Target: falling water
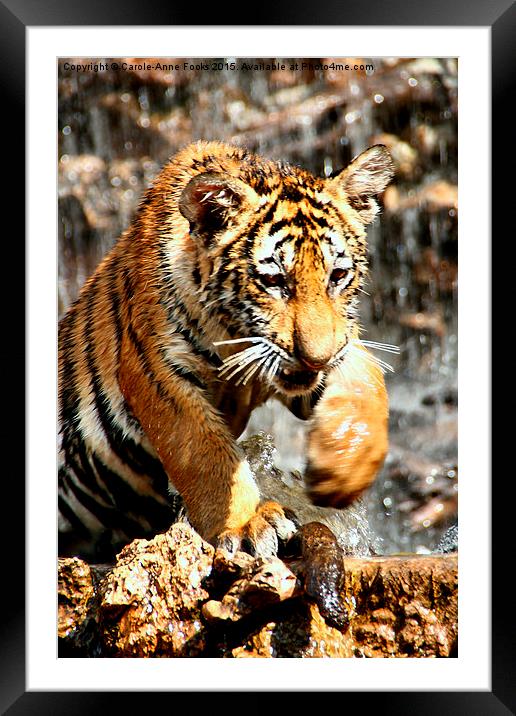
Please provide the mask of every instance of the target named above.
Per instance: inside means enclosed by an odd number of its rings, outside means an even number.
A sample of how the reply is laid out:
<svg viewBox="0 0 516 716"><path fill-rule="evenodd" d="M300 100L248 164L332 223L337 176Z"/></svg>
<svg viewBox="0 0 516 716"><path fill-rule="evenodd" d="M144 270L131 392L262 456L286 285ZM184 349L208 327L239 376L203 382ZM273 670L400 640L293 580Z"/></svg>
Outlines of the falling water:
<svg viewBox="0 0 516 716"><path fill-rule="evenodd" d="M391 361L396 372L387 378L390 398L390 452L375 485L358 505L343 529L355 537L356 552L374 541L374 550L386 552L434 550L445 529L457 519L457 65L454 59L419 58L347 59L336 63L373 63L374 71L342 71L331 67L331 59L322 60L329 69L288 69L291 60L281 60L288 70L112 70L101 72L68 72L61 60L59 74L59 290L60 314L74 300L81 285L129 222L142 195L168 157L185 144L198 139L216 139L243 145L268 157L297 163L320 175L331 175L372 143L387 144L397 167L396 179L383 196L383 213L368 231L372 273L361 302L361 319L367 339L398 344L402 352ZM254 413L243 439L261 430L273 435L279 447L273 457L286 482L304 468L305 425L273 402ZM270 458L271 445L262 439L265 452ZM220 62L238 64L239 60L228 58ZM258 471L259 457L251 444ZM161 63L184 62L167 58Z"/></svg>

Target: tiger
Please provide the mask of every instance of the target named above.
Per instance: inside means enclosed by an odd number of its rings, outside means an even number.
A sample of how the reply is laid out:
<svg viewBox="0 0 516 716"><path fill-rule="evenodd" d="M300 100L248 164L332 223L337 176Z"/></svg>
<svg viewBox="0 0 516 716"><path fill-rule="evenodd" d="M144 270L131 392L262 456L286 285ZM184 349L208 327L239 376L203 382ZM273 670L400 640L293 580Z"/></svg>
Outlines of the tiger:
<svg viewBox="0 0 516 716"><path fill-rule="evenodd" d="M366 229L379 211L378 198L394 175L392 159L383 144L369 147L342 170L322 179L293 164L265 159L244 148L202 140L183 148L167 163L143 197L132 222L86 283L59 324L58 357L59 466L58 473L59 554L93 556L114 550L138 537L152 536L168 528L183 504L188 522L207 542L234 552L240 548L258 556L271 556L297 529L296 514L261 493L238 443L254 408L275 397L297 417L309 421L305 473L306 493L315 505L344 508L372 484L387 452L388 399L382 366L359 337L358 298L368 271Z"/></svg>

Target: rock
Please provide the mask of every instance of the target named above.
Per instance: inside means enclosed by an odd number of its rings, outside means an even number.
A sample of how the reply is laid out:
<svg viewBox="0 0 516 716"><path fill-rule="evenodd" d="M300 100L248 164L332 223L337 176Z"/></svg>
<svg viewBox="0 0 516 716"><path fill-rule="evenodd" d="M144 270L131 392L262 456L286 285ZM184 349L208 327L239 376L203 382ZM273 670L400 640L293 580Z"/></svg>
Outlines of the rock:
<svg viewBox="0 0 516 716"><path fill-rule="evenodd" d="M241 551L232 554L226 550L222 549L215 550L213 562L213 570L219 573L225 573L234 577L239 578L245 573L252 568L254 559L251 555Z"/></svg>
<svg viewBox="0 0 516 716"><path fill-rule="evenodd" d="M82 626L88 615L89 602L94 596L93 577L89 565L77 558L60 559L58 563L59 580L58 585L58 637L64 639L72 635Z"/></svg>
<svg viewBox="0 0 516 716"><path fill-rule="evenodd" d="M278 615L247 635L242 644L226 651L223 655L235 658L321 658L325 657L340 658L353 656L351 643L339 630L327 624L316 605L302 600L294 600L284 605L283 611Z"/></svg>
<svg viewBox="0 0 516 716"><path fill-rule="evenodd" d="M350 559L346 561L346 598L354 607L350 614L350 637L353 643L354 656L439 657L456 655L457 629L457 556L401 556L377 557L367 561Z"/></svg>
<svg viewBox="0 0 516 716"><path fill-rule="evenodd" d="M189 641L194 640L201 629L200 616L200 605L209 597L201 582L211 573L214 550L186 525L176 524L166 534L158 535L152 540L136 540L126 546L118 556L115 567L108 575L100 604L100 614L103 625L108 651L119 656L186 656L191 648Z"/></svg>
<svg viewBox="0 0 516 716"><path fill-rule="evenodd" d="M187 525L179 523L151 540L136 540L123 549L113 565L89 565L76 558L59 560L59 602L58 631L61 656L269 658L274 657L335 657L448 656L456 654L457 626L457 555L347 558L337 573L337 588L330 593L338 598L350 622L336 628L323 614L327 600L315 598L313 582L308 592L302 586L306 560L321 561L321 550L313 559L308 552L308 539L299 565L283 563L279 558L255 559L240 552L233 556L213 549ZM319 583L324 597L325 583Z"/></svg>
<svg viewBox="0 0 516 716"><path fill-rule="evenodd" d="M292 597L296 589L296 577L280 559L276 558L252 560L240 579L236 581L221 601L211 600L205 604L202 610L203 615L209 622L229 620L236 621L258 609L283 601Z"/></svg>

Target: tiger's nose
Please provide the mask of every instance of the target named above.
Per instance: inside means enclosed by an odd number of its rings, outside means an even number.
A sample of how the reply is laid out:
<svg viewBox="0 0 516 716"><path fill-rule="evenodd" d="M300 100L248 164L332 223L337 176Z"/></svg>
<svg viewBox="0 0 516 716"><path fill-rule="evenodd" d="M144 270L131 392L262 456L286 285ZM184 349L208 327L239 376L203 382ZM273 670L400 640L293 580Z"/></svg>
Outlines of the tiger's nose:
<svg viewBox="0 0 516 716"><path fill-rule="evenodd" d="M303 350L303 346L298 345L295 352L297 358L303 367L311 371L319 371L326 367L332 356L332 352L327 351L319 352L315 354L311 352L308 354Z"/></svg>
<svg viewBox="0 0 516 716"><path fill-rule="evenodd" d="M304 368L306 368L311 371L319 371L323 369L327 364L327 361L322 362L320 361L314 362L316 361L308 360L301 360L301 362Z"/></svg>
<svg viewBox="0 0 516 716"><path fill-rule="evenodd" d="M296 312L295 328L294 332L295 354L298 360L309 370L319 370L327 365L333 356L335 343L335 317L333 307L326 297L318 295L307 295L304 303Z"/></svg>

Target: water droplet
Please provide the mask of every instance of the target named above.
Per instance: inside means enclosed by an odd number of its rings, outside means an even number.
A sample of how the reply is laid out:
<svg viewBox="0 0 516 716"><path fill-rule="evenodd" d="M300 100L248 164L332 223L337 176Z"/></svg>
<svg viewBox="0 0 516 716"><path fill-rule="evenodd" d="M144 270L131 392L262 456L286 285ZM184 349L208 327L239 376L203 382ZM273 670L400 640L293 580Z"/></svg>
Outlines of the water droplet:
<svg viewBox="0 0 516 716"><path fill-rule="evenodd" d="M391 507L392 505L392 498L388 497L386 497L383 499L383 503L385 507Z"/></svg>
<svg viewBox="0 0 516 716"><path fill-rule="evenodd" d="M384 96L380 94L375 94L374 97L374 101L379 104L383 102L384 100Z"/></svg>
<svg viewBox="0 0 516 716"><path fill-rule="evenodd" d="M71 131L71 127L69 125L65 125L62 129L62 133L65 135L70 135L72 130Z"/></svg>
<svg viewBox="0 0 516 716"><path fill-rule="evenodd" d="M430 475L426 477L426 483L430 485L434 483L435 482L435 478L431 475Z"/></svg>
<svg viewBox="0 0 516 716"><path fill-rule="evenodd" d="M324 161L324 173L326 177L330 176L333 170L333 165L332 160L328 157L326 157Z"/></svg>
<svg viewBox="0 0 516 716"><path fill-rule="evenodd" d="M347 124L351 124L357 120L360 116L360 111L356 110L357 111L347 112L345 116L345 120Z"/></svg>
<svg viewBox="0 0 516 716"><path fill-rule="evenodd" d="M414 87L418 85L418 81L416 78L412 77L411 76L408 80L408 84L412 87Z"/></svg>

